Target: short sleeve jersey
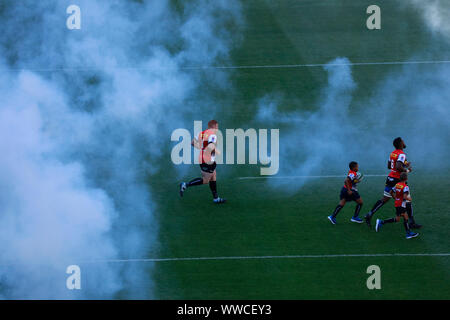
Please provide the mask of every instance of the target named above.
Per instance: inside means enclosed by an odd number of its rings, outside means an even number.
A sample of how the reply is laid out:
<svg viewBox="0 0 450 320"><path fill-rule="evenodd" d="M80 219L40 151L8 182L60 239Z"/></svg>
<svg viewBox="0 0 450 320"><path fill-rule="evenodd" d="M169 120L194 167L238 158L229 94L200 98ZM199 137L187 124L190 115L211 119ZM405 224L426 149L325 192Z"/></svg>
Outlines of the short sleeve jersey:
<svg viewBox="0 0 450 320"><path fill-rule="evenodd" d="M406 205L406 200L404 199L404 195L407 193L409 193L409 188L406 182L400 182L396 184L393 190L395 193L395 207L405 207Z"/></svg>
<svg viewBox="0 0 450 320"><path fill-rule="evenodd" d="M356 191L357 191L356 185L357 185L356 179L357 177L357 172L353 171L354 170L349 170L347 178L348 177L350 179L351 183L351 190ZM348 189L346 184L344 184L344 187Z"/></svg>
<svg viewBox="0 0 450 320"><path fill-rule="evenodd" d="M402 150L396 149L390 155L389 159L391 172L389 173L389 177L395 178L398 179L400 178L400 172L396 169L396 165L397 161L399 161L406 165L407 164L406 155Z"/></svg>

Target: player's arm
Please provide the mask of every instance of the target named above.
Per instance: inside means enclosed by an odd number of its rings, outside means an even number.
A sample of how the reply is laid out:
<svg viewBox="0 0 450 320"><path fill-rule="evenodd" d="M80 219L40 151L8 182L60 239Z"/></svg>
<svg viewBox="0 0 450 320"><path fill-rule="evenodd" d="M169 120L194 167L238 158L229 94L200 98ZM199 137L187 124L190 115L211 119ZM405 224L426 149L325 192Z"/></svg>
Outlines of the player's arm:
<svg viewBox="0 0 450 320"><path fill-rule="evenodd" d="M214 148L215 155L220 155L221 153L219 149L217 149L216 145Z"/></svg>
<svg viewBox="0 0 450 320"><path fill-rule="evenodd" d="M412 199L409 193L410 192L406 192L404 195L404 200L408 201L412 201Z"/></svg>
<svg viewBox="0 0 450 320"><path fill-rule="evenodd" d="M194 138L191 143L191 144L194 148L201 149L201 143L195 138Z"/></svg>
<svg viewBox="0 0 450 320"><path fill-rule="evenodd" d="M209 143L206 149L209 153L210 155L213 151L215 154L216 155L220 155L220 153L219 149L217 149L216 145L213 143Z"/></svg>
<svg viewBox="0 0 450 320"><path fill-rule="evenodd" d="M407 162L405 154L400 154L395 165L396 167L395 169L399 172L409 172L411 171L410 164Z"/></svg>
<svg viewBox="0 0 450 320"><path fill-rule="evenodd" d="M408 201L412 201L412 199L409 192L409 188L410 187L406 186L404 191L403 198L404 200Z"/></svg>
<svg viewBox="0 0 450 320"><path fill-rule="evenodd" d="M220 155L220 151L218 150L216 146L217 140L217 136L215 135L211 135L208 140L208 145L206 149L210 149L208 151L211 155L214 152L215 155Z"/></svg>
<svg viewBox="0 0 450 320"><path fill-rule="evenodd" d="M409 164L407 165L406 165L402 162L401 161L397 161L396 164L396 170L400 172L408 172L412 171L412 169Z"/></svg>
<svg viewBox="0 0 450 320"><path fill-rule="evenodd" d="M210 158L213 152L217 153L217 151L214 143L209 143L207 147L203 151L205 155L209 158Z"/></svg>

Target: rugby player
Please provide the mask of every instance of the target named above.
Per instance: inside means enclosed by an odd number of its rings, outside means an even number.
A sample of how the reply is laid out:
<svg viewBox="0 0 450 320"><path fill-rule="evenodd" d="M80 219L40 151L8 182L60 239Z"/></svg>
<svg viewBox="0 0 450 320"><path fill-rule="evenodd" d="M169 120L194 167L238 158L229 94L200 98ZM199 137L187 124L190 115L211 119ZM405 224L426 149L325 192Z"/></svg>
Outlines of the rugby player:
<svg viewBox="0 0 450 320"><path fill-rule="evenodd" d="M390 200L391 196L391 191L400 180L400 174L403 172L410 173L412 170L411 164L406 160L406 155L403 150L406 148L406 144L401 137L398 137L393 140L393 144L395 149L391 154L388 162L387 167L391 170L386 180L384 193L383 198L377 201L372 208L368 214L364 218L369 227L371 226L371 219L375 212L379 210L382 206ZM419 228L422 226L415 223L413 212L412 204L410 201L406 201L406 208L409 218L408 220L410 228Z"/></svg>
<svg viewBox="0 0 450 320"><path fill-rule="evenodd" d="M397 222L400 221L400 217L403 217L403 221L406 233L406 238L410 239L418 236L419 234L411 231L408 221L409 215L408 217L406 206L407 201L411 202L412 201L407 183L408 174L405 171L400 174L399 182L395 186L390 192L391 196L395 197L395 201L396 217L394 218L383 220L377 219L375 228L378 233L384 224Z"/></svg>
<svg viewBox="0 0 450 320"><path fill-rule="evenodd" d="M328 218L332 224L336 224L336 217L340 211L345 205L347 201L354 201L357 203L354 214L350 221L357 223L361 223L363 222L359 215L361 208L363 204L363 201L358 192L356 186L359 181L358 178L358 174L359 166L357 162L353 161L349 163L349 169L348 175L345 180L345 183L341 190L340 197L340 201L332 214Z"/></svg>
<svg viewBox="0 0 450 320"><path fill-rule="evenodd" d="M191 145L196 148L200 149L199 160L202 178L200 177L193 179L187 183L182 181L180 184L180 196L182 197L186 189L190 187L206 184L208 183L212 193L214 203L220 204L226 202L226 200L219 197L217 192L216 171L216 167L215 156L220 154L220 151L216 148L217 138L216 132L217 133L219 126L217 120L212 120L208 122L208 129L200 133L198 139L193 138Z"/></svg>

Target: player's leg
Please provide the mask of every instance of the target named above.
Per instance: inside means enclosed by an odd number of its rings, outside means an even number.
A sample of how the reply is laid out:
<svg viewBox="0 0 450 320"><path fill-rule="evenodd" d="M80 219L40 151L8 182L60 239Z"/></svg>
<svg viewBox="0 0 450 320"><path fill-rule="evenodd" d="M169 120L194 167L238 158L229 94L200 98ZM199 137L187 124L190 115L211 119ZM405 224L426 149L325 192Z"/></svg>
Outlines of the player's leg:
<svg viewBox="0 0 450 320"><path fill-rule="evenodd" d="M209 181L209 183L210 189L212 193L214 203L222 203L226 202L226 199L218 197L217 188L216 170L215 169Z"/></svg>
<svg viewBox="0 0 450 320"><path fill-rule="evenodd" d="M380 199L374 204L372 208L367 215L370 218L385 204L391 199L391 195L387 192L385 191L382 199Z"/></svg>
<svg viewBox="0 0 450 320"><path fill-rule="evenodd" d="M418 229L422 227L422 225L416 223L414 218L413 211L412 203L411 201L407 201L406 204L406 208L408 216L409 225L411 229Z"/></svg>
<svg viewBox="0 0 450 320"><path fill-rule="evenodd" d="M397 207L396 209L397 213L395 218L385 219L386 220L377 219L376 222L375 228L376 232L379 232L381 228L384 224L394 223L400 221L400 217L399 212Z"/></svg>
<svg viewBox="0 0 450 320"><path fill-rule="evenodd" d="M347 194L347 190L346 188L342 188L340 195L340 201L334 210L332 214L333 215L328 216L328 220L333 224L336 224L336 218L338 214L345 205L347 200L346 199L348 195Z"/></svg>
<svg viewBox="0 0 450 320"><path fill-rule="evenodd" d="M371 220L373 216L383 205L389 201L392 196L391 196L390 192L395 185L398 181L398 179L393 179L395 178L388 177L386 180L385 187L383 195L383 198L377 201L369 212L365 217L364 220L370 228L371 224Z"/></svg>
<svg viewBox="0 0 450 320"><path fill-rule="evenodd" d="M355 198L356 205L353 217L351 218L351 222L360 223L364 222L363 221L360 217L359 219L359 214L363 204L363 200L362 199L356 191Z"/></svg>
<svg viewBox="0 0 450 320"><path fill-rule="evenodd" d="M406 234L406 239L410 239L418 236L420 234L411 231L410 228L408 220L409 220L408 214L405 207L405 209L402 214L403 218L403 223L405 228Z"/></svg>
<svg viewBox="0 0 450 320"><path fill-rule="evenodd" d="M346 199L341 199L340 201L334 210L332 214L333 217L335 218L341 210L344 207L346 203Z"/></svg>
<svg viewBox="0 0 450 320"><path fill-rule="evenodd" d="M187 188L190 187L202 185L208 183L211 178L213 174L213 173L202 170L204 169L201 164L201 177L195 178L191 180L187 183L185 182L181 182L180 185L180 196L183 196L184 193Z"/></svg>
<svg viewBox="0 0 450 320"><path fill-rule="evenodd" d="M213 196L213 200L214 199L218 198L217 189L216 172L217 171L214 171L212 177L211 175L211 179L209 181L209 186Z"/></svg>

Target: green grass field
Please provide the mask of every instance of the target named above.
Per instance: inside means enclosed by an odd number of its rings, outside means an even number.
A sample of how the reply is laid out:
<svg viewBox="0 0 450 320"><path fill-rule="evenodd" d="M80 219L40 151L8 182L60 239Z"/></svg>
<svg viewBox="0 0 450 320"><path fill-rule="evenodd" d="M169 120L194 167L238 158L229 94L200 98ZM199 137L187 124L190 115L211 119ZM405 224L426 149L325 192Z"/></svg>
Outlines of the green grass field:
<svg viewBox="0 0 450 320"><path fill-rule="evenodd" d="M269 186L267 179L241 180L237 178L257 174L252 166L218 167L218 192L230 201L219 208L210 203L210 192L207 186L188 191L183 199L177 198L177 185L179 178L168 163L166 172L150 182L158 208L159 232L159 247L148 256L169 258L200 257L317 255L446 253L450 252L448 235L450 195L449 173L438 175L417 172L410 178L417 221L424 225L419 238L406 241L402 224L388 225L378 234L363 224L359 225L349 222L355 204L348 204L338 216L338 225L332 226L326 218L336 206L343 178L310 179L298 192L288 194ZM172 261L156 262L152 269L157 299L450 299L450 256L387 256L347 257L332 257ZM409 60L415 52L423 52L431 42L418 12L397 1L376 1L382 9L382 30L370 31L365 28L366 9L373 2L361 0L269 1L254 0L243 3L245 27L239 43L232 53L231 65L321 64L343 55L353 62ZM232 128L244 127L255 111L255 100L271 92L282 92L287 102L283 107L290 110L298 109L297 99L302 99L302 105L314 107L321 87L326 81L326 72L321 68L276 68L272 69L237 69L230 71L232 84L236 91L233 96L217 97L230 107L217 113L223 127ZM385 75L401 67L393 65L380 66L353 67L353 76L358 85L355 95L362 99L370 93L370 88ZM382 194L385 177L367 177L359 188L365 204L361 213L365 214ZM381 267L382 290L367 290L367 267L373 264ZM378 212L376 217L388 218L394 215L393 203L389 203ZM428 54L431 59L448 59L447 49ZM199 176L198 166L191 166L184 179ZM376 173L387 173L383 164L376 168L369 168ZM437 185L448 192L436 192Z"/></svg>
<svg viewBox="0 0 450 320"><path fill-rule="evenodd" d="M0 20L4 21L0 41L0 242L0 299L450 299L450 168L448 160L450 156L450 29L446 19L450 14L450 0L196 0L44 1L0 0ZM171 155L177 142L172 140L180 128L193 134L195 121L202 120L203 130L210 119L217 119L224 138L228 129L269 129L279 129L279 171L276 176L260 176L261 156L258 164L218 164L218 196L228 199L224 205L214 205L208 185L189 188L181 199L178 184L201 176L198 164L175 165ZM416 221L423 225L419 237L407 241L402 223L385 225L379 233L363 224L350 222L356 203L348 203L333 226L327 218L337 205L350 161L357 161L365 179L357 186L364 201L361 217L382 197L388 172L386 164L394 137L404 137L413 171L409 176ZM376 3L381 9L381 30L368 30L366 9ZM381 290L367 289L367 268L373 264L381 268ZM373 220L395 217L393 200L377 212ZM220 150L227 154L227 139ZM267 152L272 155L273 145L270 141Z"/></svg>

